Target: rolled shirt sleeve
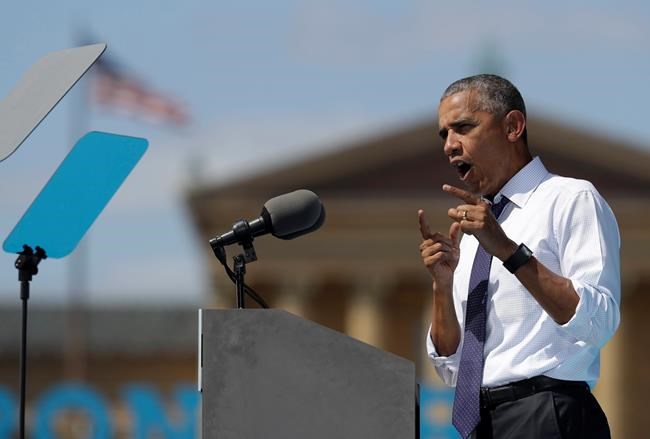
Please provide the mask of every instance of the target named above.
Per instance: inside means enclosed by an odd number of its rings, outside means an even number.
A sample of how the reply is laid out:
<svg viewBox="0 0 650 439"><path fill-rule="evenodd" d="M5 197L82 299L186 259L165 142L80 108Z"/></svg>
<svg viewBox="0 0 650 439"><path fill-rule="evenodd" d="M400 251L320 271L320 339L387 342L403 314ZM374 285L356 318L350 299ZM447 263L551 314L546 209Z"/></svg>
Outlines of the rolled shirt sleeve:
<svg viewBox="0 0 650 439"><path fill-rule="evenodd" d="M560 327L576 339L600 349L612 336L620 323L620 238L616 221L613 212L595 189L591 187L581 191L567 194L567 199L556 226L558 249L562 275L570 280L580 299L573 318Z"/></svg>
<svg viewBox="0 0 650 439"><path fill-rule="evenodd" d="M446 385L451 386L455 386L457 377L459 363L460 361L460 353L462 344L460 345L455 353L449 356L442 356L438 355L431 337L431 325L427 334L426 341L427 353L432 362L432 363L438 374Z"/></svg>

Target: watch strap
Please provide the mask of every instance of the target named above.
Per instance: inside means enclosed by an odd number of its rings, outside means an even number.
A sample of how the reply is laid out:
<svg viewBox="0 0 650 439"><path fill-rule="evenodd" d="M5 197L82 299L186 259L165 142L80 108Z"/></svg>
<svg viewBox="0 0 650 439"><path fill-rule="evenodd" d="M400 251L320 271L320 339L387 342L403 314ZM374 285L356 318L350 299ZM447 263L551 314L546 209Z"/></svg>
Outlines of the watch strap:
<svg viewBox="0 0 650 439"><path fill-rule="evenodd" d="M518 246L516 251L505 261L503 263L504 267L509 271L514 274L519 268L528 262L531 258L533 254L531 250L523 243Z"/></svg>

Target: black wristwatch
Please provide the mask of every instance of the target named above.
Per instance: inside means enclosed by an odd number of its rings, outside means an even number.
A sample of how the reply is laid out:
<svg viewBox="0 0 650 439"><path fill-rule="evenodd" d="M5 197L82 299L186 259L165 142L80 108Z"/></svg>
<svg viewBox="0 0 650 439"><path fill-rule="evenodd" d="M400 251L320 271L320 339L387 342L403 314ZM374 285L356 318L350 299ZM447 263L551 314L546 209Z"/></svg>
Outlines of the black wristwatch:
<svg viewBox="0 0 650 439"><path fill-rule="evenodd" d="M532 257L533 253L526 245L522 243L518 247L516 251L505 261L503 263L504 267L509 271L514 274L518 269L529 261Z"/></svg>

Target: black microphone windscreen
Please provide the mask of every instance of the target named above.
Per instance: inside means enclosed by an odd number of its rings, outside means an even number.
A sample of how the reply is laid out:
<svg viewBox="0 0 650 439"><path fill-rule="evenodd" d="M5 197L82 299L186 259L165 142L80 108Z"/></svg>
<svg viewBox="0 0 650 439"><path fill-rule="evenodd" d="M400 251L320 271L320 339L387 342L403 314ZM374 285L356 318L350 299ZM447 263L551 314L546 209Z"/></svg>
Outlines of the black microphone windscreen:
<svg viewBox="0 0 650 439"><path fill-rule="evenodd" d="M308 190L301 189L289 193L278 196L267 201L264 205L264 209L271 220L272 232L274 236L284 239L290 239L317 229L321 225L324 220L324 209L320 200L316 194ZM262 215L266 216L263 211Z"/></svg>
<svg viewBox="0 0 650 439"><path fill-rule="evenodd" d="M278 237L285 240L290 240L308 233L310 233L320 228L324 222L326 217L325 210L324 206L322 206L320 215L316 222L310 227L296 232L295 233L279 236Z"/></svg>

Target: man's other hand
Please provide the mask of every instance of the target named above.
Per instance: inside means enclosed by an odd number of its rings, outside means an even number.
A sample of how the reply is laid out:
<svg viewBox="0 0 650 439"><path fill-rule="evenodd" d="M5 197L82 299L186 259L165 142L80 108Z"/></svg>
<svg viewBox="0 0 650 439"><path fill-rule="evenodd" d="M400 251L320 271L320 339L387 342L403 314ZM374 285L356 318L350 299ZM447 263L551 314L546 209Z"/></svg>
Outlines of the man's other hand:
<svg viewBox="0 0 650 439"><path fill-rule="evenodd" d="M460 253L459 246L461 235L461 228L458 222L453 222L450 227L448 236L437 232L433 234L425 218L423 209L418 211L419 226L423 241L420 246L421 256L424 264L427 268L438 286L451 287L453 278L453 274L458 262Z"/></svg>

